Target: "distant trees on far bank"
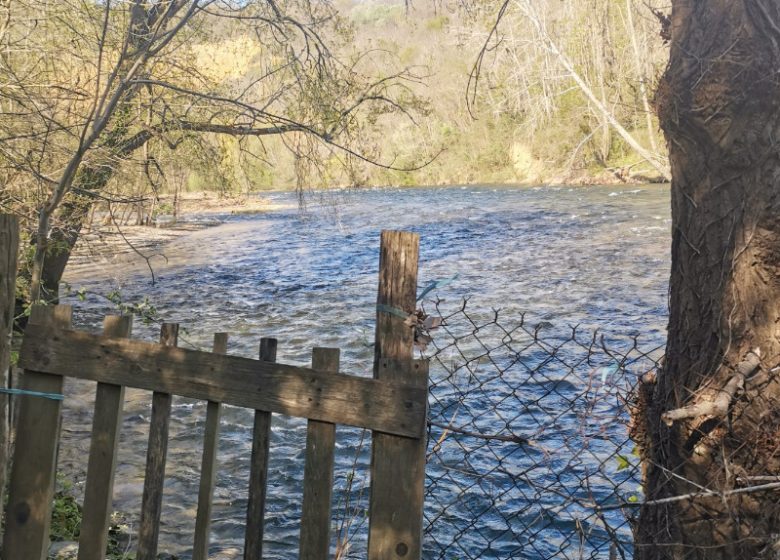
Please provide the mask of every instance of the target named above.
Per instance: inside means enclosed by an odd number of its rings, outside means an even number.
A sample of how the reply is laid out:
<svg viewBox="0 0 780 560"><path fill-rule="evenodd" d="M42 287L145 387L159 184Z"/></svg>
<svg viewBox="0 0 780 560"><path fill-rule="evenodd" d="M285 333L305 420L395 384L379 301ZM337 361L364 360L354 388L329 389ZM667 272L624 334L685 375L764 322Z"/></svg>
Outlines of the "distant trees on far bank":
<svg viewBox="0 0 780 560"><path fill-rule="evenodd" d="M0 208L23 216L29 249L25 263L28 298L54 297L68 257L92 209L137 206L136 219L143 223L157 194L205 189L238 194L270 188L493 182L579 182L667 177L666 157L651 110L653 90L667 53L652 4L623 0L547 3L536 0L367 1L259 0L237 4L221 0L159 0L143 2L62 2L54 0L0 0Z"/></svg>
<svg viewBox="0 0 780 560"><path fill-rule="evenodd" d="M428 99L428 110L415 125L408 124L392 127L392 134L383 136L379 144L395 148L404 162L416 162L443 147L445 151L430 165L412 174L366 169L362 172L366 183L421 184L483 182L585 182L668 179L668 157L652 106L655 87L668 59L668 46L662 36L662 3L627 0L579 0L568 2L544 2L540 0L452 0L441 2L390 0L361 1L343 0L338 4L343 13L355 23L356 42L395 53L404 62L422 70L429 78L414 88Z"/></svg>

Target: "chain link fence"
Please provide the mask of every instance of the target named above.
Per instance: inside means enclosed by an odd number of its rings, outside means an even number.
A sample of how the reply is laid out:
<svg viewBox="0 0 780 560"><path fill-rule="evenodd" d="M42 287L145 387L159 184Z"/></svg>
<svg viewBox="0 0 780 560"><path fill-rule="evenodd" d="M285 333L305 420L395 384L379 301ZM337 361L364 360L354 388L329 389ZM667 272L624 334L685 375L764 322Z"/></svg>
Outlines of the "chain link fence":
<svg viewBox="0 0 780 560"><path fill-rule="evenodd" d="M525 317L507 318L496 312L473 311L466 302L449 312L440 303L425 311L427 331L417 336L424 355L431 358L430 423L426 492L425 559L547 559L632 558L632 524L643 499L640 468L629 433L631 393L639 376L657 367L664 348L659 345L641 346L638 338L605 335L576 327L560 330L546 321L534 324Z"/></svg>
<svg viewBox="0 0 780 560"><path fill-rule="evenodd" d="M633 388L641 375L656 368L664 350L661 341L600 333L591 328L563 327L525 315L508 315L463 303L452 307L443 303L426 305L419 315L417 343L423 356L430 359L429 434L425 495L425 528L423 557L427 560L516 559L628 559L633 557L633 523L643 500L640 463L629 435ZM367 545L367 510L370 487L370 431L340 427L334 485L334 559L366 558ZM294 553L301 515L289 498L301 494L300 454L305 447L306 424L278 417L274 426L274 448L270 469L275 473L268 503L268 558L285 558ZM245 410L226 408L220 464L223 475L217 493L214 558L237 558L242 546L241 519L247 507L241 490L247 477L251 419ZM199 455L191 450L202 437L202 424L192 420L203 414L202 403L177 402L172 416L171 488L185 488L167 506L172 521L182 510L196 507ZM70 473L82 472L89 412L88 396L91 386L66 401L67 431L60 455L60 467ZM144 466L146 401L133 399L126 406L125 439L118 480L138 481ZM172 522L163 535L163 548L187 559L192 520ZM122 485L121 511L136 512L140 485ZM373 349L365 347L354 363L365 363ZM248 355L253 348L249 340L236 351ZM197 338L186 342L205 349L208 341ZM139 331L151 338L155 329L139 324Z"/></svg>

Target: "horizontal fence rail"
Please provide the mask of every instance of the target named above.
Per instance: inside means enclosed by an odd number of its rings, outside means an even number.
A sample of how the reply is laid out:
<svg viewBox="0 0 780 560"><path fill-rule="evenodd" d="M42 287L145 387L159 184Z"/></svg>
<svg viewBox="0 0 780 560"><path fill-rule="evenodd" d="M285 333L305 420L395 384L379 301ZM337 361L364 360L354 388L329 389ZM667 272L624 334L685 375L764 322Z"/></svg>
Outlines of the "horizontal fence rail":
<svg viewBox="0 0 780 560"><path fill-rule="evenodd" d="M19 358L19 365L26 369L198 399L304 418L365 428L395 435L418 438L425 434L426 390L392 381L363 378L246 358L157 345L138 341L118 339L36 325L31 325L26 332ZM403 367L402 362L387 359L385 368Z"/></svg>

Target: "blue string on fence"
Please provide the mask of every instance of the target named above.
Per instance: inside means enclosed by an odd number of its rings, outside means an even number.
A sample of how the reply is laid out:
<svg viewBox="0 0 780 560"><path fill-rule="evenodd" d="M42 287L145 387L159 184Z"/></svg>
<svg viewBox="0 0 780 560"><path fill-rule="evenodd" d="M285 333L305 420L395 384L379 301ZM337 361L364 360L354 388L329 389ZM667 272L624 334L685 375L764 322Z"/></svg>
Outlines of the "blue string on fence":
<svg viewBox="0 0 780 560"><path fill-rule="evenodd" d="M54 400L60 401L64 400L64 395L56 393L49 393L34 391L11 388L0 388L0 393L23 396L29 396Z"/></svg>

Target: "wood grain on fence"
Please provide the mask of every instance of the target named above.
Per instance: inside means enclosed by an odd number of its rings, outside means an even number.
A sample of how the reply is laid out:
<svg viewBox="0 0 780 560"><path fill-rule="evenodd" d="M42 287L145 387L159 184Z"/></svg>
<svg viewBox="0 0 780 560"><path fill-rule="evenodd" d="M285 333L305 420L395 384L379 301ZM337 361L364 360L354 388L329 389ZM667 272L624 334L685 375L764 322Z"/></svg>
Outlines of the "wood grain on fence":
<svg viewBox="0 0 780 560"><path fill-rule="evenodd" d="M271 413L263 409L257 409L254 414L254 419L252 449L250 464L250 475L248 495L247 518L245 538L244 560L260 560L262 556L264 529L264 522L268 473L268 466L271 431ZM277 340L273 338L263 338L260 343L259 358L262 363L275 363L277 356Z"/></svg>
<svg viewBox="0 0 780 560"><path fill-rule="evenodd" d="M105 383L97 383L92 432L83 507L83 512L79 538L78 560L102 560L106 555L110 517L112 506L114 476L117 462L117 453L124 406L124 387ZM104 321L103 335L107 337L127 338L131 335L132 323L132 316L107 316Z"/></svg>
<svg viewBox="0 0 780 560"><path fill-rule="evenodd" d="M9 498L7 505L3 557L7 560L25 559L36 560L44 559L49 547L49 532L55 481L57 453L59 441L62 401L54 397L63 393L63 377L57 374L43 373L32 370L23 372L20 389L39 394L19 396L14 465L10 479ZM30 325L46 325L60 329L70 328L72 312L70 306L33 306L30 318Z"/></svg>
<svg viewBox="0 0 780 560"><path fill-rule="evenodd" d="M146 466L139 531L139 539L136 560L156 560L157 553L166 463L173 391L162 392L154 391L152 397L152 408ZM161 328L160 345L167 347L176 347L178 340L178 324L164 323Z"/></svg>
<svg viewBox="0 0 780 560"><path fill-rule="evenodd" d="M202 400L210 400L241 407L359 427L410 437L421 437L425 432L426 390L394 382L318 371L306 368L179 348L166 348L138 341L111 339L83 333L36 327L26 331L20 355L20 364L27 368L60 373L67 376L179 395Z"/></svg>
<svg viewBox="0 0 780 560"><path fill-rule="evenodd" d="M305 460L301 526L300 531L300 550L299 559L304 560L316 560L329 557L333 480L335 449L336 426L331 423L309 420L307 428L307 438ZM323 371L338 372L339 368L340 351L336 349L322 348L315 348L312 357L312 368Z"/></svg>
<svg viewBox="0 0 780 560"><path fill-rule="evenodd" d="M369 508L369 531L368 560L420 559L421 555L426 438L412 439L374 432L373 437L371 471L371 494ZM428 373L427 364L413 361L414 325L412 318L416 310L416 301L419 243L419 237L414 233L383 231L381 238L374 373L376 379L414 385L424 392L427 388ZM418 427L424 428L424 419Z"/></svg>
<svg viewBox="0 0 780 560"><path fill-rule="evenodd" d="M217 469L217 455L219 435L219 425L221 413L221 403L213 401L208 401L204 434L204 439L196 520L192 560L207 560L210 537L210 527L213 495ZM227 354L228 333L216 333L214 337L213 347L212 351L216 354Z"/></svg>

